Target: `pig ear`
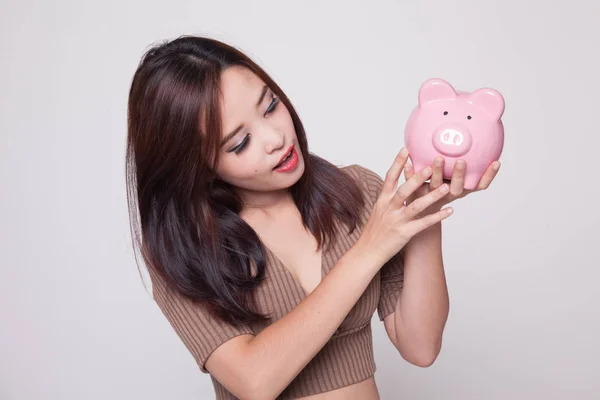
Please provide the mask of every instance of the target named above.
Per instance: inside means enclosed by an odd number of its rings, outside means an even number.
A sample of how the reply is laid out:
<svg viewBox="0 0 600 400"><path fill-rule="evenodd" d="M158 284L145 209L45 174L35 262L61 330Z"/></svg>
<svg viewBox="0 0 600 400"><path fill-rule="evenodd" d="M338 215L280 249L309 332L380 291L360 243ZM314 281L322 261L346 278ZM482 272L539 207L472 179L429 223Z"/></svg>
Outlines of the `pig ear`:
<svg viewBox="0 0 600 400"><path fill-rule="evenodd" d="M500 119L504 112L505 106L505 102L503 96L497 91L493 89L487 88L483 88L475 91L469 95L469 99L472 103L477 105L484 109L495 121Z"/></svg>
<svg viewBox="0 0 600 400"><path fill-rule="evenodd" d="M419 106L422 106L430 102L435 100L446 99L455 99L458 95L454 88L447 82L441 79L435 78L425 81L421 86L419 92Z"/></svg>

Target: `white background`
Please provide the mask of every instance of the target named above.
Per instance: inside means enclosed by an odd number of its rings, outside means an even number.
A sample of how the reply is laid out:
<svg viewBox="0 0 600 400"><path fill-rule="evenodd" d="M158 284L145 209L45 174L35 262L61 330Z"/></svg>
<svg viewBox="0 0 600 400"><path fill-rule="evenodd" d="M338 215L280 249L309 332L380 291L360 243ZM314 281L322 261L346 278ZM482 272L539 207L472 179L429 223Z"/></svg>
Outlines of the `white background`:
<svg viewBox="0 0 600 400"><path fill-rule="evenodd" d="M0 399L80 400L85 399L214 399L210 378L200 373L194 361L149 296L141 282L130 245L124 175L127 93L137 62L149 44L184 34L206 34L238 46L261 64L287 92L306 126L311 150L337 164L362 164L383 176L403 142L404 123L417 100L418 87L427 78L439 77L466 91L489 85L506 96L506 139L501 171L491 189L456 202L454 215L444 223L444 254L452 305L442 352L434 365L426 370L408 364L395 352L376 317L373 322L378 384L383 399L600 399L600 325L599 140L600 3L591 0L554 3L543 1L334 1L323 2L251 1L2 1L0 16Z"/></svg>

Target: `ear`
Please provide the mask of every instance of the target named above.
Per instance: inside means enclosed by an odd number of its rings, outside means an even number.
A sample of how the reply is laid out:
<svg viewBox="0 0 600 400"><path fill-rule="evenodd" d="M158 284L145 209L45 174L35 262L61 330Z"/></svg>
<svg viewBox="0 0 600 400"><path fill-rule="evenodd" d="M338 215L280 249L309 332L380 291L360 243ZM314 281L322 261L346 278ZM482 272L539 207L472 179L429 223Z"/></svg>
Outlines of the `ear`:
<svg viewBox="0 0 600 400"><path fill-rule="evenodd" d="M425 81L421 86L419 92L419 106L423 106L430 102L435 100L446 99L454 99L458 96L456 91L449 83L444 80L435 78Z"/></svg>
<svg viewBox="0 0 600 400"><path fill-rule="evenodd" d="M486 110L489 115L496 121L500 119L504 112L505 106L505 102L503 96L497 91L493 89L487 88L483 88L475 91L469 95L469 99L473 104L477 105Z"/></svg>

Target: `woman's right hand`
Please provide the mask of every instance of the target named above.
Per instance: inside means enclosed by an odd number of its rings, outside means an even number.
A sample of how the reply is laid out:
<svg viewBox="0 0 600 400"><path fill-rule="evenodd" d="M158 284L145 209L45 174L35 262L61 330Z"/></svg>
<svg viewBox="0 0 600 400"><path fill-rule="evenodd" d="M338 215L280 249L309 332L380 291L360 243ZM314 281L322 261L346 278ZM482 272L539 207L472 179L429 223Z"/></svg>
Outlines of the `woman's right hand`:
<svg viewBox="0 0 600 400"><path fill-rule="evenodd" d="M452 208L448 207L423 217L417 217L421 212L445 196L449 191L449 186L444 184L423 196L416 199L406 206L405 201L432 175L432 168L428 166L420 170L396 189L399 178L408 160L409 155L407 149L403 148L396 157L393 164L386 174L382 189L358 241L357 245L377 258L380 267L403 248L410 239L418 233L447 218L452 214Z"/></svg>

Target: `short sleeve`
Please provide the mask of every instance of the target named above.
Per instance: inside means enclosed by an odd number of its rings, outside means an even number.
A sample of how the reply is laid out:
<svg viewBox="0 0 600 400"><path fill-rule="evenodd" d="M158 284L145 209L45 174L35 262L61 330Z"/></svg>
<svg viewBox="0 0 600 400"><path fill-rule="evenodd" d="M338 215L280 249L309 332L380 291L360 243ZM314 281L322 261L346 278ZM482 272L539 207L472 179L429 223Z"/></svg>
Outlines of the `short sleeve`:
<svg viewBox="0 0 600 400"><path fill-rule="evenodd" d="M380 270L380 297L377 309L380 320L382 320L387 316L395 311L396 304L402 288L404 279L404 263L403 250L392 257ZM368 194L370 210L379 196L383 186L383 179L374 172L364 167L360 166L362 174Z"/></svg>
<svg viewBox="0 0 600 400"><path fill-rule="evenodd" d="M212 316L205 307L190 300L167 286L165 280L156 271L150 270L153 289L153 298L179 337L195 359L203 373L209 373L205 368L206 360L221 344L237 336L254 333L249 326L236 327Z"/></svg>

